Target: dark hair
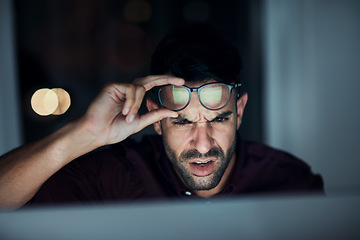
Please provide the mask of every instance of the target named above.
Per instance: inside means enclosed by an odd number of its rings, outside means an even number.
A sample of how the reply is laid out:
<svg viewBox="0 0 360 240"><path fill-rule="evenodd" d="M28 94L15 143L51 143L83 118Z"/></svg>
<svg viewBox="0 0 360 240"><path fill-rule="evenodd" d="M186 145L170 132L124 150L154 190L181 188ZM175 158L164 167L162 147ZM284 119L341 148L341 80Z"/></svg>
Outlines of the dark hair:
<svg viewBox="0 0 360 240"><path fill-rule="evenodd" d="M242 61L239 53L236 47L229 43L225 37L208 24L196 24L181 28L166 36L158 45L152 57L150 71L152 75L158 75L171 73L174 76L183 78L187 81L200 81L209 79L213 79L219 82L229 83L240 82L240 72L242 68Z"/></svg>

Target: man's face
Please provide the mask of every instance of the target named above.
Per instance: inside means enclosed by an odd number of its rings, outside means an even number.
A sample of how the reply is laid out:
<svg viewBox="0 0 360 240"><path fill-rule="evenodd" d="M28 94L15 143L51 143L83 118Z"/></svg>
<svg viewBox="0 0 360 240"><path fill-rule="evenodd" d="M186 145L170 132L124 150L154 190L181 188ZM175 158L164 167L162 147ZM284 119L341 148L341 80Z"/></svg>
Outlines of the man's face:
<svg viewBox="0 0 360 240"><path fill-rule="evenodd" d="M209 190L215 188L222 181L224 174L229 175L229 171L228 167L233 165L235 158L236 131L240 124L242 112L244 106L237 105L235 90L232 90L231 99L227 106L217 111L207 110L200 103L198 99L197 92L192 93L191 100L188 106L179 112L178 118L168 118L164 119L159 123L155 124L155 128L159 134L163 134L163 139L166 152L174 168L185 184L190 188L194 190ZM185 84L190 87L198 87L203 84L190 84ZM239 106L243 108L238 110Z"/></svg>

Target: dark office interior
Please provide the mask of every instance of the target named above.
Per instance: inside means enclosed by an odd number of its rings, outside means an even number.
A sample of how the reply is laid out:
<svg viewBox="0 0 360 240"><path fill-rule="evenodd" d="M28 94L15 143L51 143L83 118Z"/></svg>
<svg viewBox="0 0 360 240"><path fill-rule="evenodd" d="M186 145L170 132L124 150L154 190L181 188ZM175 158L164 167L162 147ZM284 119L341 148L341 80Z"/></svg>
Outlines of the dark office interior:
<svg viewBox="0 0 360 240"><path fill-rule="evenodd" d="M16 57L20 90L21 119L23 139L25 143L38 139L54 131L68 122L81 116L103 86L109 82L130 82L139 77L143 77L149 74L149 64L152 52L161 38L173 30L186 24L201 22L209 23L219 30L238 47L244 61L244 69L242 75L243 86L242 90L248 92L250 97L241 129L240 130L243 137L250 140L262 140L261 90L262 64L260 21L262 5L260 0L252 1L248 0L210 1L202 1L186 0L182 1L154 0L110 0L102 1L72 0L36 1L14 0L14 13L16 48ZM35 91L42 88L61 88L66 90L71 98L71 105L64 114L40 116L32 110L30 100ZM144 132L153 134L151 125ZM144 105L140 111L146 111ZM134 138L140 138L139 134Z"/></svg>

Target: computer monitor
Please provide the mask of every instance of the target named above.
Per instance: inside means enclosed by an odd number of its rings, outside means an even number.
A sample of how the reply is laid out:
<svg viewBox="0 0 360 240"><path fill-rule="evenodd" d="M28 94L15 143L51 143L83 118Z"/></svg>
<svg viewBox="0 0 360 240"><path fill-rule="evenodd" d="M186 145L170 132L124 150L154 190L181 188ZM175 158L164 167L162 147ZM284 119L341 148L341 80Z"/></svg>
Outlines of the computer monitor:
<svg viewBox="0 0 360 240"><path fill-rule="evenodd" d="M5 212L0 212L0 239L47 239L74 239L78 240L105 239L169 239L173 240L182 239L219 239L223 240L240 239L294 239L360 239L360 195L336 196L303 195L301 196L243 197L213 200L144 202L129 204L124 203L97 205L37 207Z"/></svg>

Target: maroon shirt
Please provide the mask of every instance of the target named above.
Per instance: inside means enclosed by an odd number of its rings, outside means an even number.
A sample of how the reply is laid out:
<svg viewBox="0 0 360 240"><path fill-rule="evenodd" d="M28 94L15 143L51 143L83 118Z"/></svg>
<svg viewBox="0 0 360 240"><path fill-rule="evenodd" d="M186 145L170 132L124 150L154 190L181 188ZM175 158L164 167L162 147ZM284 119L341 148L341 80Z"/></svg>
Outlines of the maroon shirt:
<svg viewBox="0 0 360 240"><path fill-rule="evenodd" d="M60 170L45 182L29 204L81 203L88 202L105 202L180 198L187 199L198 198L195 194L183 184L175 172L165 153L161 136L146 136L141 143L129 140L99 149L83 156L73 161ZM287 153L269 147L263 144L243 141L238 135L237 150L237 160L229 181L224 189L217 197L250 194L261 194L306 191L318 191L323 192L323 182L321 176L312 173L310 168L306 163Z"/></svg>

